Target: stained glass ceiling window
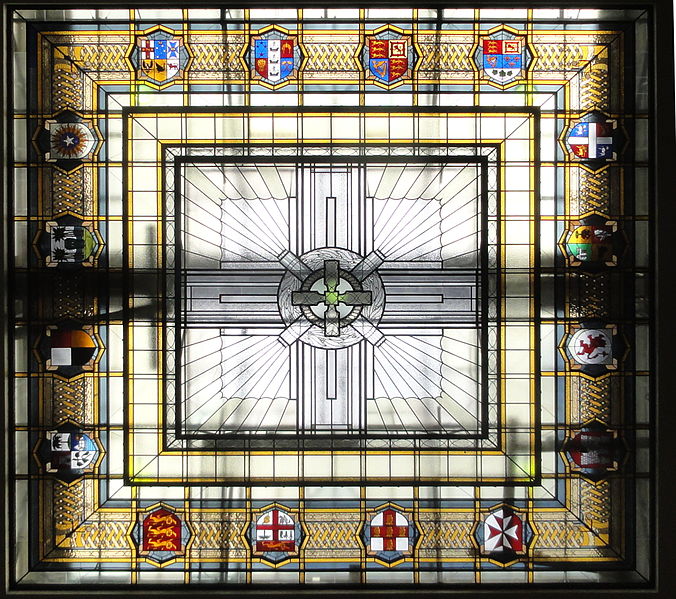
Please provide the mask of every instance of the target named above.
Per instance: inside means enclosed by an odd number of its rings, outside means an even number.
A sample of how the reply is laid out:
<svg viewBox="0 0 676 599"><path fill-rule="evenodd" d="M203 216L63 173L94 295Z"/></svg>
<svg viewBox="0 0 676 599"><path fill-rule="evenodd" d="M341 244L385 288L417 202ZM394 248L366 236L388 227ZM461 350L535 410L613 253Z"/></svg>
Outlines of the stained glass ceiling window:
<svg viewBox="0 0 676 599"><path fill-rule="evenodd" d="M148 589L168 585L245 590L280 585L424 588L475 589L487 585L601 584L648 585L653 582L652 434L651 205L650 11L550 8L151 8L51 9L23 6L9 11L13 38L11 318L9 573L12 589Z"/></svg>

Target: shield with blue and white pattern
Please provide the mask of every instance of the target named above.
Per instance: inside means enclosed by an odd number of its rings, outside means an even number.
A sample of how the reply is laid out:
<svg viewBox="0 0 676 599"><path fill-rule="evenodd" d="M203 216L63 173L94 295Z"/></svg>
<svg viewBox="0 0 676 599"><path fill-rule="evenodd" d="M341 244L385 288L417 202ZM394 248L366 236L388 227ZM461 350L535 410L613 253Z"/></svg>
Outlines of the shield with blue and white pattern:
<svg viewBox="0 0 676 599"><path fill-rule="evenodd" d="M611 159L613 156L613 130L612 123L606 122L580 122L573 127L569 135L568 140L571 150L576 157L584 159Z"/></svg>
<svg viewBox="0 0 676 599"><path fill-rule="evenodd" d="M176 39L146 39L140 40L140 49L141 53L140 60L141 71L148 77L158 82L164 82L169 80L177 75L181 68L180 45L180 41Z"/></svg>
<svg viewBox="0 0 676 599"><path fill-rule="evenodd" d="M294 39L285 38L281 39L261 39L255 40L254 52L255 70L261 77L273 83L277 83L289 77L295 68L294 43Z"/></svg>

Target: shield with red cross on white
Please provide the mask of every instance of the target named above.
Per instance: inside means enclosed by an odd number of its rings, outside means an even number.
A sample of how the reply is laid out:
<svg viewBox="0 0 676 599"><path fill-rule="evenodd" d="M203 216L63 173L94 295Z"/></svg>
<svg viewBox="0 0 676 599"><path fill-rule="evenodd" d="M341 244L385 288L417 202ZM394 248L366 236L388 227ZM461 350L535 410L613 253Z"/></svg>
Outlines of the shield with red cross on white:
<svg viewBox="0 0 676 599"><path fill-rule="evenodd" d="M389 565L393 565L400 560L412 554L418 534L418 530L413 522L412 516L404 511L388 505L385 509L380 509L368 519L363 530L363 537L368 555L375 557Z"/></svg>
<svg viewBox="0 0 676 599"><path fill-rule="evenodd" d="M295 550L295 520L288 514L278 509L274 509L266 512L256 519L256 551L265 552L274 551L291 552Z"/></svg>
<svg viewBox="0 0 676 599"><path fill-rule="evenodd" d="M275 565L289 558L297 556L303 537L303 531L298 514L293 510L275 504L261 509L253 518L248 529L248 536L253 554L263 560Z"/></svg>
<svg viewBox="0 0 676 599"><path fill-rule="evenodd" d="M524 546L524 539L523 522L521 518L512 511L505 508L502 508L487 516L484 522L484 544L486 552L493 552L512 551L517 553L522 551Z"/></svg>

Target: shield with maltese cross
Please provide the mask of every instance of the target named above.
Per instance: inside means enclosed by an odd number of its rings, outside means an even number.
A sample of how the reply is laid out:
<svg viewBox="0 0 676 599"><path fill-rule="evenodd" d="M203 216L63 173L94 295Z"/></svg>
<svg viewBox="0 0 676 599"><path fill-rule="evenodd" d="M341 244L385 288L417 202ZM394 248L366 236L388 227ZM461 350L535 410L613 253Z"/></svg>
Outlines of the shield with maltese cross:
<svg viewBox="0 0 676 599"><path fill-rule="evenodd" d="M509 563L526 555L529 545L534 537L534 531L527 518L527 514L506 504L501 504L482 512L480 519L474 527L474 538L482 554L504 565Z"/></svg>

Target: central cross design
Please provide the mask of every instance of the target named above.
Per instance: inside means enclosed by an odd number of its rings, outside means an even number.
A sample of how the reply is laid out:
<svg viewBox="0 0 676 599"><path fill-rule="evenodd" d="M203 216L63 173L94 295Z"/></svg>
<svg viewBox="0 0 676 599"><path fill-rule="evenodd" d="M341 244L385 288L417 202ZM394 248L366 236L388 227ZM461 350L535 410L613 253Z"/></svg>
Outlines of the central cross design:
<svg viewBox="0 0 676 599"><path fill-rule="evenodd" d="M256 526L256 551L284 551L286 552L295 550L295 524L292 518L287 514L278 510L272 510L258 519Z"/></svg>
<svg viewBox="0 0 676 599"><path fill-rule="evenodd" d="M224 360L209 356L219 366L222 388L204 401L216 407L222 396L224 403L244 394L257 404L246 419L257 419L256 431L284 422L284 427L297 427L298 432L349 434L367 431L372 417L374 435L389 427L398 431L475 429L477 419L467 406L453 403L445 370L446 342L478 347L474 338L481 316L479 276L479 235L468 230L479 212L477 195L468 191L443 201L435 197L410 199L405 190L417 180L444 187L445 177L462 176L463 168L437 164L433 158L413 167L415 175L381 198L370 197L367 187L368 176L383 178L389 166L351 163L303 163L295 166L295 195L286 199L222 199L217 245L219 263L189 258L202 250L199 227L187 236L189 246L183 248L185 264L182 285L184 328L214 331ZM411 398L409 415L391 425L368 411L374 409L376 396ZM191 349L186 350L186 404L195 405L213 390L188 387L199 366L187 362ZM244 177L241 184L258 176L255 165L226 166L222 172ZM466 223L452 225L456 206L472 215ZM185 199L181 207L191 215L201 204ZM423 403L443 396L444 405L431 410ZM478 392L472 388L466 392L472 402ZM224 359L238 362L225 371ZM198 223L197 215L186 223ZM473 373L475 361L466 367ZM229 430L230 423L216 430ZM263 402L271 402L267 413Z"/></svg>
<svg viewBox="0 0 676 599"><path fill-rule="evenodd" d="M361 306L372 305L372 292L363 290L358 278L351 273L341 269L339 260L325 260L323 269L314 272L304 280L300 291L292 291L292 304L301 307L305 316L312 322L323 321L325 337L339 337L341 327L354 321L361 310ZM321 304L326 308L311 309Z"/></svg>
<svg viewBox="0 0 676 599"><path fill-rule="evenodd" d="M409 532L408 523L404 524L405 518L400 514L391 509L387 509L381 514L373 519L371 526L371 533L372 539L381 539L382 546L381 550L388 551L404 550L408 549L409 539ZM378 520L382 520L382 524L378 523ZM372 542L372 547L377 544Z"/></svg>

